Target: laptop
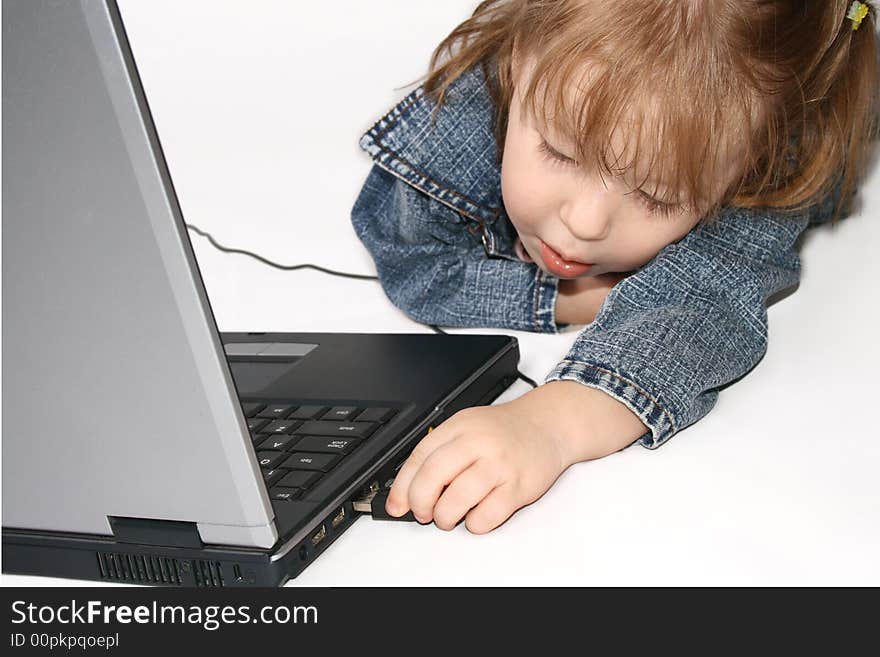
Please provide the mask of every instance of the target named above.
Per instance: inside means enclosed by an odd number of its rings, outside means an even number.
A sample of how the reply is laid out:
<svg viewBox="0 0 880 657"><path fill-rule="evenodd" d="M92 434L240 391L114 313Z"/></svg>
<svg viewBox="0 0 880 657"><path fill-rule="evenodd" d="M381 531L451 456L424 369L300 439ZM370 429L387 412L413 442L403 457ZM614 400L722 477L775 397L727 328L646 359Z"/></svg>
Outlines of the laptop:
<svg viewBox="0 0 880 657"><path fill-rule="evenodd" d="M360 517L352 503L385 486L415 445L429 430L462 408L490 403L516 379L519 354L516 338L498 335L218 332L117 6L113 0L3 0L3 52L3 287L2 564L4 572L129 583L205 586L277 586L298 575Z"/></svg>

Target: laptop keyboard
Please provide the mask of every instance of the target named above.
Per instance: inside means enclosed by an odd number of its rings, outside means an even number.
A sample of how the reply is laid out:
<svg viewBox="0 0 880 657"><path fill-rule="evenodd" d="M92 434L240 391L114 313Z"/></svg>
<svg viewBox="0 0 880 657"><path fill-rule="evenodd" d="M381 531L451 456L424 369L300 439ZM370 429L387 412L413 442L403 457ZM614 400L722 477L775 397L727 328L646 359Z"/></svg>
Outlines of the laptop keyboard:
<svg viewBox="0 0 880 657"><path fill-rule="evenodd" d="M298 499L374 434L379 427L390 420L396 413L394 409L383 407L298 405L294 403L246 402L242 405L260 466L268 489L270 500L285 501Z"/></svg>

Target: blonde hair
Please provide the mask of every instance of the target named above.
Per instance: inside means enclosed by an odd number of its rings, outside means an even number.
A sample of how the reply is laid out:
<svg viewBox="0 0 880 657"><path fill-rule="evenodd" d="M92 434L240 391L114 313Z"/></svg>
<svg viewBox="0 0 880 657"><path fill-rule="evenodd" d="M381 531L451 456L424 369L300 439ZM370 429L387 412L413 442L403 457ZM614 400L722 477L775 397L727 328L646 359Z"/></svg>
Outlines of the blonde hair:
<svg viewBox="0 0 880 657"><path fill-rule="evenodd" d="M648 159L650 169L670 190L679 190L679 201L700 207L708 178L717 173L722 149L735 145L742 150L742 166L723 197L706 209L708 221L720 205L798 210L807 207L840 185L841 195L835 211L835 220L864 172L878 118L878 59L875 12L873 8L856 31L846 16L851 2L844 0L485 0L437 46L432 55L423 90L436 101L435 113L444 102L449 85L473 66L482 66L495 110L495 136L501 161L517 67L527 56L534 62L533 75L523 94L523 106L577 144L577 162L594 162L602 173L619 174ZM611 136L633 109L646 112L645 99L651 99L653 117L636 117L636 145L624 154L610 152ZM588 90L573 101L566 91L584 84L584 64L594 64Z"/></svg>

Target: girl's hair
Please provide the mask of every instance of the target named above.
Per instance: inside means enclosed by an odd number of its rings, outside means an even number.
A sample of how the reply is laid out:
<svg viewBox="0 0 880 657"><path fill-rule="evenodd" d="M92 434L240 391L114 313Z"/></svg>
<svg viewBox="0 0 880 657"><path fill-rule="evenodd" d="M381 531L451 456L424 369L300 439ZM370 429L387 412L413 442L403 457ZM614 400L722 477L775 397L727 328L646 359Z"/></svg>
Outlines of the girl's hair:
<svg viewBox="0 0 880 657"><path fill-rule="evenodd" d="M706 209L706 220L722 205L801 210L841 186L835 219L865 170L878 122L878 59L875 6L855 31L848 15L850 0L516 0L485 0L439 44L432 55L423 90L436 101L435 113L444 102L449 85L474 65L481 65L495 109L495 134L500 162L517 72L527 58L534 63L533 74L522 92L523 108L575 144L577 162L594 162L601 173L618 174L644 166L670 190L679 190L679 202ZM713 204L705 204L706 182L719 174L725 148L741 148L742 168L722 198ZM623 126L634 137L622 152L610 152L611 135ZM587 91L571 97L572 87Z"/></svg>

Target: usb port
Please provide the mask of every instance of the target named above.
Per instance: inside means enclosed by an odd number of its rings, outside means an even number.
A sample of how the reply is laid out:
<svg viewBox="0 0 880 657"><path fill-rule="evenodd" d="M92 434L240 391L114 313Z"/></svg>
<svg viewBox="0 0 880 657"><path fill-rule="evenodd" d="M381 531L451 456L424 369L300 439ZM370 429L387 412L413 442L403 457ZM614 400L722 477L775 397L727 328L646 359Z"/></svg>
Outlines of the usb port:
<svg viewBox="0 0 880 657"><path fill-rule="evenodd" d="M332 520L331 524L332 528L338 527L345 519L345 508L341 506L336 516Z"/></svg>
<svg viewBox="0 0 880 657"><path fill-rule="evenodd" d="M325 527L322 523L320 530L312 537L311 541L313 546L317 546L326 536L327 532Z"/></svg>

